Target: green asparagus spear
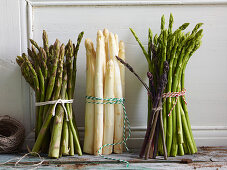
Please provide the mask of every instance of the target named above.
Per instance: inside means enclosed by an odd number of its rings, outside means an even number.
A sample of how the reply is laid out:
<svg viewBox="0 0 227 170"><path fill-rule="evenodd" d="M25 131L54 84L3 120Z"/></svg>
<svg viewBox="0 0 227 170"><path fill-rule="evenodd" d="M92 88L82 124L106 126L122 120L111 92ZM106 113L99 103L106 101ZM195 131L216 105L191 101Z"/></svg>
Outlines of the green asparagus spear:
<svg viewBox="0 0 227 170"><path fill-rule="evenodd" d="M172 13L170 13L169 22L168 33L169 37L172 33L172 29L174 20Z"/></svg>
<svg viewBox="0 0 227 170"><path fill-rule="evenodd" d="M50 71L50 76L47 87L46 92L45 101L49 101L51 98L55 83L56 74L57 70L58 63L60 50L60 44L59 40L56 40L54 46L54 59L52 67ZM45 105L44 110L44 116L45 116L47 111L48 111L49 106L47 105Z"/></svg>
<svg viewBox="0 0 227 170"><path fill-rule="evenodd" d="M75 44L73 47L74 51L73 56L74 54L73 65L72 80L72 98L74 95L76 81L76 77L77 65L77 57L81 41L83 37L84 33L85 32L81 32L78 36L76 47Z"/></svg>
<svg viewBox="0 0 227 170"><path fill-rule="evenodd" d="M45 51L47 55L48 57L49 55L49 51L48 38L47 34L45 30L43 30L43 46Z"/></svg>
<svg viewBox="0 0 227 170"><path fill-rule="evenodd" d="M164 31L165 27L165 19L164 15L162 15L161 20L161 31Z"/></svg>
<svg viewBox="0 0 227 170"><path fill-rule="evenodd" d="M61 139L62 131L64 116L64 110L62 106L63 105L58 104L57 108L56 109L56 114L54 120L52 134L50 146L49 151L48 157L58 158L60 154L60 149ZM67 70L64 66L63 75L63 80L61 90L61 99L65 99L66 92L67 88ZM62 58L61 60L63 60Z"/></svg>
<svg viewBox="0 0 227 170"><path fill-rule="evenodd" d="M151 62L151 61L149 57L147 52L139 39L135 32L132 28L129 28L136 40L140 46L147 60L149 68L150 70Z"/></svg>

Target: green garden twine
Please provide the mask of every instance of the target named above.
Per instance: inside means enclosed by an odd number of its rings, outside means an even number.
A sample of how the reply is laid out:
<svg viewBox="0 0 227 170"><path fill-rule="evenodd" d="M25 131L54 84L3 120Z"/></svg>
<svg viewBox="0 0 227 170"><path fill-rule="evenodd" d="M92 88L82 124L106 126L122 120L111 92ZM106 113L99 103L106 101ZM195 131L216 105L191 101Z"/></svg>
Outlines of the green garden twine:
<svg viewBox="0 0 227 170"><path fill-rule="evenodd" d="M124 117L123 122L123 140L121 142L110 144L106 144L100 147L98 151L99 156L100 156L105 159L118 161L122 163L126 163L126 167L130 166L129 165L129 162L125 160L115 158L107 157L101 154L100 153L101 149L107 146L112 146L119 145L123 143L127 151L129 150L126 143L129 138L130 138L131 134L131 132L130 123L126 113L126 109L124 103L125 103L125 99L123 98L106 98L108 99L101 98L90 96L86 96L86 101L87 103L98 104L121 104L123 108ZM127 123L128 130L129 132L127 138L126 135L126 125Z"/></svg>

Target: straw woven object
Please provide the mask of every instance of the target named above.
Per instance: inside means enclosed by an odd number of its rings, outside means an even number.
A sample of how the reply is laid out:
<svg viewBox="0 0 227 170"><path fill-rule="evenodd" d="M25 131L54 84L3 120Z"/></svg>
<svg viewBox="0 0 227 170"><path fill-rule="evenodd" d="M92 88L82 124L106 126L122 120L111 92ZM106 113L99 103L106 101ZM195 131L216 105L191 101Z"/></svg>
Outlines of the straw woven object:
<svg viewBox="0 0 227 170"><path fill-rule="evenodd" d="M8 116L0 116L0 153L12 153L18 151L19 147L20 147L24 140L25 135L25 131L24 127L20 122L15 119Z"/></svg>

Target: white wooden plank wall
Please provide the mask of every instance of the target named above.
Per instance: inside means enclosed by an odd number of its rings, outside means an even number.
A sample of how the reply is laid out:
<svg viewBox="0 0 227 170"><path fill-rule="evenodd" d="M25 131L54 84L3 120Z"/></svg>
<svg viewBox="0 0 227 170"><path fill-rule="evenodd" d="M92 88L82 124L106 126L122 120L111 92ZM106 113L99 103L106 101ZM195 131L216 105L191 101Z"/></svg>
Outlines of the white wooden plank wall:
<svg viewBox="0 0 227 170"><path fill-rule="evenodd" d="M0 31L0 115L9 115L15 118L24 123L27 133L31 132L29 109L29 89L24 80L21 76L20 70L16 63L15 58L18 54L19 55L24 47L22 48L23 43L21 37L21 33L27 30L22 31L21 23L24 22L20 20L20 0L0 0L0 20L1 24Z"/></svg>
<svg viewBox="0 0 227 170"><path fill-rule="evenodd" d="M227 93L226 89L227 85L227 58L226 54L227 40L227 11L227 3L225 0L215 1L188 1L184 0L178 1L145 1L147 2L133 0L128 1L52 1L33 0L29 3L33 6L32 12L27 14L33 19L29 23L32 29L33 38L41 45L41 36L43 28L47 31L51 44L57 38L62 42L66 43L69 38L76 42L76 38L80 31L85 31L85 38L90 38L95 42L96 33L98 29L108 28L111 31L118 34L120 39L124 41L126 45L126 54L127 60L143 78L147 82L146 74L147 68L146 61L137 43L128 28L131 27L136 31L142 42L146 47L147 41L147 31L150 26L154 34L160 32L160 19L162 14L165 14L167 22L170 12L172 12L175 20L174 26L175 30L181 24L185 22L190 22L191 24L188 30L190 30L199 22L203 22L204 36L202 46L191 59L188 65L186 76L187 99L190 117L197 143L200 145L226 145L227 135ZM9 114L24 122L29 132L32 128L29 122L30 118L28 114L30 105L28 97L29 89L22 78L19 69L15 63L15 57L25 50L27 45L26 38L27 27L26 26L27 10L25 1L14 0L10 1L2 0L0 2L1 19L0 36L0 114ZM147 95L145 90L132 74L126 71L126 102L127 111L133 131L133 139L130 145L133 147L139 147L139 145L134 143L140 143L144 135L146 122L147 108ZM79 52L77 82L74 109L75 107L79 129L83 132L84 121L85 89L85 49L83 41ZM173 5L165 5L165 4L176 3ZM91 4L101 5L103 6L95 6ZM156 5L151 5L151 3L156 3ZM24 104L28 102L28 106Z"/></svg>

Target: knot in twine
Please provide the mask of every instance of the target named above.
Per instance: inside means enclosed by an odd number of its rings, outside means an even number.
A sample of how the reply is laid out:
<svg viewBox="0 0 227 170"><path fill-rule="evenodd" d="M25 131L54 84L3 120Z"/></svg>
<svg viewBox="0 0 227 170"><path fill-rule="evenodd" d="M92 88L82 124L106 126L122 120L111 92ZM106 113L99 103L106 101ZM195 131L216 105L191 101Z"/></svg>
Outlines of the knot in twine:
<svg viewBox="0 0 227 170"><path fill-rule="evenodd" d="M168 115L169 117L171 115L172 111L176 105L178 100L178 97L182 96L183 99L186 105L187 105L187 103L184 96L185 96L186 91L185 87L182 91L178 92L172 92L164 93L162 94L162 98L176 97L174 98L176 98L175 102Z"/></svg>
<svg viewBox="0 0 227 170"><path fill-rule="evenodd" d="M160 106L156 108L152 108L152 110L154 110L156 112L162 110L162 106Z"/></svg>
<svg viewBox="0 0 227 170"><path fill-rule="evenodd" d="M68 113L66 107L65 108L65 103L73 103L73 99L67 100L63 99L59 99L57 100L49 101L41 102L37 102L36 101L35 106L42 106L47 105L54 104L53 110L52 112L52 116L55 116L55 112L57 104L61 104L66 114L66 120L69 121L68 117Z"/></svg>
<svg viewBox="0 0 227 170"><path fill-rule="evenodd" d="M99 156L100 156L105 159L118 161L122 163L126 163L126 167L130 166L129 165L129 162L125 160L115 158L107 157L103 155L100 153L102 149L103 148L107 146L112 146L119 145L123 143L127 151L129 150L126 143L129 138L130 138L131 134L131 132L130 123L126 113L126 109L124 103L125 103L125 99L123 98L106 98L108 99L96 97L90 96L86 96L86 103L97 104L121 104L123 108L124 115L123 124L124 122L123 129L123 140L121 142L110 144L106 144L100 147L98 151ZM127 124L127 125L129 133L127 137L126 136L126 122Z"/></svg>

